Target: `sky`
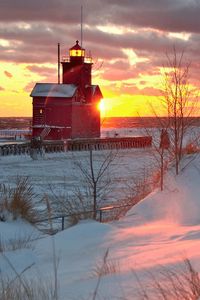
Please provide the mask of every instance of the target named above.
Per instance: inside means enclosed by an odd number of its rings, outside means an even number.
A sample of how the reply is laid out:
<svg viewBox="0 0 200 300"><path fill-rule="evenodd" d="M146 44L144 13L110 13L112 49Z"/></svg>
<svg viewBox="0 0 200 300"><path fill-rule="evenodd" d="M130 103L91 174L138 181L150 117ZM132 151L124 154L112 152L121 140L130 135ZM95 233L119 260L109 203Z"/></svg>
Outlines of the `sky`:
<svg viewBox="0 0 200 300"><path fill-rule="evenodd" d="M0 7L0 116L32 116L32 101L30 94L36 82L57 82L57 43L61 44L61 56L67 55L69 49L81 35L80 25L81 15L81 5L83 9L83 46L88 54L93 56L93 84L99 84L104 96L104 116L124 116L149 115L153 114L149 108L149 103L158 105L161 86L160 72L166 61L166 53L170 54L174 46L179 51L184 51L185 60L191 62L190 71L190 80L193 86L198 89L199 85L200 50L200 0L81 0L16 0L1 0Z"/></svg>

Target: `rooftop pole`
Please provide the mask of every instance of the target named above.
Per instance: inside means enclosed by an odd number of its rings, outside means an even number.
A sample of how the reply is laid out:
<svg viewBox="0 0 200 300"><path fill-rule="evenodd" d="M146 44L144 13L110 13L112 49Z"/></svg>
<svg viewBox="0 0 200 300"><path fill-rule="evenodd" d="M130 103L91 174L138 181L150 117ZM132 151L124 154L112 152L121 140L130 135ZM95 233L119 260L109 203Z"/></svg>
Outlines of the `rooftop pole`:
<svg viewBox="0 0 200 300"><path fill-rule="evenodd" d="M60 43L58 43L58 84L60 84Z"/></svg>
<svg viewBox="0 0 200 300"><path fill-rule="evenodd" d="M81 47L82 49L83 37L83 7L81 4Z"/></svg>

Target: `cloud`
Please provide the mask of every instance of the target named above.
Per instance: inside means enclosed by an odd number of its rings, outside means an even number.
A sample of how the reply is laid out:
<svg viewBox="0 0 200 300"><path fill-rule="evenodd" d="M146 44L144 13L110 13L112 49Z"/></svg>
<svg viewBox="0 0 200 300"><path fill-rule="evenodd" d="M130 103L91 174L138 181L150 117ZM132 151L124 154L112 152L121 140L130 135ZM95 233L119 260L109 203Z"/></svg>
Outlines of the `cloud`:
<svg viewBox="0 0 200 300"><path fill-rule="evenodd" d="M0 91L4 91L5 90L1 85L0 87Z"/></svg>
<svg viewBox="0 0 200 300"><path fill-rule="evenodd" d="M36 83L32 81L30 82L25 86L23 90L28 93L32 93L31 92Z"/></svg>
<svg viewBox="0 0 200 300"><path fill-rule="evenodd" d="M6 77L11 78L14 76L9 72L5 70L4 73L6 76Z"/></svg>
<svg viewBox="0 0 200 300"><path fill-rule="evenodd" d="M125 93L133 95L139 95L150 96L154 96L158 97L161 96L161 90L159 88L153 87L143 87L139 88L134 84L123 84L120 91L121 93Z"/></svg>
<svg viewBox="0 0 200 300"><path fill-rule="evenodd" d="M58 66L55 66L55 68L52 68L48 67L41 65L43 66L33 65L29 65L25 68L32 72L37 74L41 76L49 77L53 75L55 76L57 72L56 68Z"/></svg>
<svg viewBox="0 0 200 300"><path fill-rule="evenodd" d="M0 39L9 41L10 47L0 47L0 59L6 61L11 61L29 63L43 63L47 62L56 63L57 59L57 43L60 42L61 46L62 55L68 54L68 50L75 42L76 38L80 36L80 30L78 26L65 26L65 24L50 23L38 22L37 24L33 23L29 23L29 27L20 26L15 23L11 23L7 25L5 31L5 24L0 23ZM168 34L162 32L158 32L152 29L147 30L143 29L140 29L134 32L128 32L122 35L118 35L100 31L98 28L89 26L84 29L84 46L86 50L91 52L95 60L96 58L104 60L119 59L126 58L126 55L124 54L122 49L133 49L137 54L139 56L153 57L155 61L155 56L162 55L175 44L180 48L186 48L190 44L190 51L195 51L195 55L199 56L198 50L200 42L192 36L189 42L175 37L168 36Z"/></svg>

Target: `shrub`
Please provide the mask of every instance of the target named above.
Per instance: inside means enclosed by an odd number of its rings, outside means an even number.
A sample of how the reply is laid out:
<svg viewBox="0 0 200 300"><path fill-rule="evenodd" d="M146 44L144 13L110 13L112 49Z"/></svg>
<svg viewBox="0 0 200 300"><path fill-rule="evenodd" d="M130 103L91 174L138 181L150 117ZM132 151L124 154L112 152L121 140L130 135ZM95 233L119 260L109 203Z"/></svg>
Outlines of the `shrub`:
<svg viewBox="0 0 200 300"><path fill-rule="evenodd" d="M53 292L53 287L49 284L43 283L43 281L42 280L37 282L29 281L25 279L21 276L14 279L0 277L0 299L3 300L52 300L54 299Z"/></svg>
<svg viewBox="0 0 200 300"><path fill-rule="evenodd" d="M37 212L35 208L34 207L34 201L35 195L33 191L33 188L29 181L29 177L18 177L16 181L14 189L13 187L12 189L9 185L7 186L3 184L0 185L0 221L5 221L9 219L13 219L14 220L20 217L26 220L31 223L35 223L37 219Z"/></svg>
<svg viewBox="0 0 200 300"><path fill-rule="evenodd" d="M81 220L86 219L93 218L92 208L92 202L90 199L89 194L85 193L82 192L79 188L75 189L74 190L73 195L69 196L67 192L62 194L56 194L51 187L52 196L51 194L51 208L52 208L51 212L52 216L62 215L69 216L66 218L67 222L66 226L71 226L76 224Z"/></svg>
<svg viewBox="0 0 200 300"><path fill-rule="evenodd" d="M183 152L187 154L192 154L200 152L199 151L199 149L197 145L191 142L192 143L188 143L185 148L184 150L183 148Z"/></svg>
<svg viewBox="0 0 200 300"><path fill-rule="evenodd" d="M104 255L103 260L102 262L97 263L95 267L93 268L92 272L92 276L100 277L111 274L115 274L120 272L120 267L118 262L113 260L108 259L109 248Z"/></svg>
<svg viewBox="0 0 200 300"><path fill-rule="evenodd" d="M7 256L2 252L1 255L10 267L12 270L15 277L12 276L12 278L3 276L0 272L0 299L3 300L59 300L55 297L55 293L53 285L49 281L44 282L38 279L38 281L34 280L29 280L24 277L24 273L34 265L32 264L28 266L20 273L18 273L14 266Z"/></svg>
<svg viewBox="0 0 200 300"><path fill-rule="evenodd" d="M13 251L19 249L25 249L23 248L29 249L33 249L33 245L32 241L38 237L34 235L33 234L32 232L31 234L27 234L22 236L19 235L9 239L3 239L0 235L0 253L2 252L9 251Z"/></svg>
<svg viewBox="0 0 200 300"><path fill-rule="evenodd" d="M136 275L139 285L139 296L135 299L148 300L157 300L155 299L164 300L198 300L200 296L200 276L198 272L194 269L189 259L184 259L183 264L178 267L173 268L169 268L163 267L155 274L151 273L147 275L150 281L148 289L144 284L140 281Z"/></svg>

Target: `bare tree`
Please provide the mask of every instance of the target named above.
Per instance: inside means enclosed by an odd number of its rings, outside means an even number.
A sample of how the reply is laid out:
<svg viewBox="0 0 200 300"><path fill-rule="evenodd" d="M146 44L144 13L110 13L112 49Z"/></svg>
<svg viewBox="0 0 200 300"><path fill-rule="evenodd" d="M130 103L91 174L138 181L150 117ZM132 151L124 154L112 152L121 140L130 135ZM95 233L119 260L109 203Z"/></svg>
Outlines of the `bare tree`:
<svg viewBox="0 0 200 300"><path fill-rule="evenodd" d="M174 47L171 55L167 54L167 61L165 67L163 68L162 95L161 99L162 107L161 106L162 114L166 114L165 118L161 117L157 109L151 105L153 113L159 121L159 127L163 129L168 131L170 138L170 146L169 150L175 161L176 174L179 174L180 163L183 153L183 144L184 138L191 127L194 121L193 117L197 112L197 95L196 91L192 86L189 81L189 77L190 63L186 61L184 50L179 54L175 47ZM161 160L162 165L164 156L166 152L164 148L161 147L159 152Z"/></svg>
<svg viewBox="0 0 200 300"><path fill-rule="evenodd" d="M92 200L93 218L96 219L96 211L100 202L105 199L105 195L111 185L111 181L109 169L117 154L117 151L113 151L109 150L108 152L101 153L101 160L97 163L94 158L94 152L91 144L89 151L89 156L87 160L83 161L75 159L75 165L79 170L83 178L84 183L87 190L87 195L91 195L90 196Z"/></svg>
<svg viewBox="0 0 200 300"><path fill-rule="evenodd" d="M163 99L163 104L167 111L168 119L168 126L172 132L172 151L174 155L176 171L177 175L179 172L179 165L182 157L183 149L183 144L184 136L191 126L193 121L192 117L196 112L197 108L196 104L197 96L195 90L190 86L189 78L190 62L187 62L183 51L179 54L174 46L172 56L167 55L167 68L164 69Z"/></svg>

